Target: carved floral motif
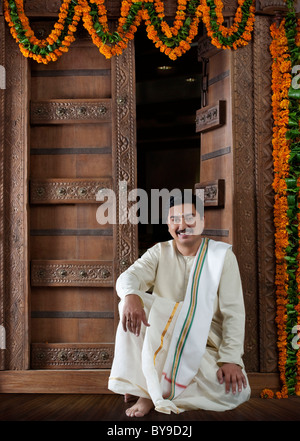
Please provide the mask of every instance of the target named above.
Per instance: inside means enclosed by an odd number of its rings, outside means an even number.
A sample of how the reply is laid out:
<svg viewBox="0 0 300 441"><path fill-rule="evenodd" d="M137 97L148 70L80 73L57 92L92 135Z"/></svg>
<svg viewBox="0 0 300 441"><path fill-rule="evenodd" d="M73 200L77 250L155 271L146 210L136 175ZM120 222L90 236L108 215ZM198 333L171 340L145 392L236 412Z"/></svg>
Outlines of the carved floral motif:
<svg viewBox="0 0 300 441"><path fill-rule="evenodd" d="M99 203L96 198L97 194L107 188L112 189L112 184L111 179L91 180L93 179L87 180L81 179L73 180L49 179L43 181L39 180L31 181L31 203L75 203L83 202L90 203Z"/></svg>
<svg viewBox="0 0 300 441"><path fill-rule="evenodd" d="M132 189L136 188L136 152L134 147L136 143L135 98L134 94L135 86L135 74L133 61L134 57L134 47L132 41L125 51L118 57L114 57L111 62L114 63L114 75L115 93L117 100L116 113L115 117L116 125L116 131L114 132L115 158L115 178L116 186L115 190L117 197L117 205L118 219L122 213L126 216L125 209L122 205L122 197L120 201L119 195L123 188L119 188L120 182L125 181L129 192ZM120 223L116 226L115 232L116 236L116 252L117 258L116 273L116 277L136 260L138 247L137 242L137 227L129 222L124 224ZM130 210L130 203L126 209Z"/></svg>
<svg viewBox="0 0 300 441"><path fill-rule="evenodd" d="M108 98L107 100L92 101L82 101L70 100L61 102L59 101L47 101L31 102L31 124L52 123L65 123L74 121L74 120L86 122L94 122L109 121L111 118L111 102Z"/></svg>
<svg viewBox="0 0 300 441"><path fill-rule="evenodd" d="M107 369L111 367L113 356L113 345L87 345L37 344L33 344L31 353L32 357L31 367L34 369L87 369L91 368L96 369L106 368Z"/></svg>
<svg viewBox="0 0 300 441"><path fill-rule="evenodd" d="M113 286L113 275L112 264L108 265L107 262L100 262L98 263L94 262L90 264L86 262L75 263L71 263L67 261L55 262L32 261L31 276L31 280L32 286L103 286Z"/></svg>

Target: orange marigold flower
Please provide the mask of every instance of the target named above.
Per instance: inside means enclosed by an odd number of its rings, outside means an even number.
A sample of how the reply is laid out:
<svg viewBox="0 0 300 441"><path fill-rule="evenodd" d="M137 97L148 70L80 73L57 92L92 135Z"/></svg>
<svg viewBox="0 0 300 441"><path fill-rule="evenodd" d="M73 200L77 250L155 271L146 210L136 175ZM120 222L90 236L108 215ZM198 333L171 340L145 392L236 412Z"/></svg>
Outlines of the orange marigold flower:
<svg viewBox="0 0 300 441"><path fill-rule="evenodd" d="M272 399L274 396L274 392L272 390L268 389L263 389L260 395L261 398L268 399Z"/></svg>

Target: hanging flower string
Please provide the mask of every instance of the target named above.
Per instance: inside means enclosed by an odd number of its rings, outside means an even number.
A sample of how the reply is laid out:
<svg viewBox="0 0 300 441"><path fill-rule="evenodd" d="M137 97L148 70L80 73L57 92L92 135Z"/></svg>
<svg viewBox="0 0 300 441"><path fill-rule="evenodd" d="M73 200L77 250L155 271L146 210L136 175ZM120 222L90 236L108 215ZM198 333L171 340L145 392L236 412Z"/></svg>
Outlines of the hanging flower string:
<svg viewBox="0 0 300 441"><path fill-rule="evenodd" d="M247 44L250 40L254 22L254 0L238 0L239 4L234 20L234 24L229 28L223 25L224 20L222 12L223 4L221 0L178 0L175 18L171 27L165 19L164 5L162 0L123 0L121 6L121 12L116 31L110 32L108 24L108 17L105 5L105 0L63 0L59 13L58 20L49 36L43 40L36 38L24 10L23 0L4 0L5 18L9 25L12 35L19 44L20 49L25 56L46 64L50 61L54 61L65 52L67 52L71 43L75 40L74 34L81 17L94 43L106 58L110 58L115 55L120 55L134 37L136 31L142 20L145 22L148 38L152 40L158 49L174 60L181 56L190 48L190 44L198 33L200 18L204 22L214 45L227 49L236 49Z"/></svg>
<svg viewBox="0 0 300 441"><path fill-rule="evenodd" d="M198 33L199 22L202 15L201 6L199 0L178 0L178 7L174 22L173 27L170 27L167 22L163 20L164 16L164 7L162 1L145 2L143 10L143 18L145 22L148 38L152 40L157 48L162 52L169 56L170 59L175 60L190 49L190 44ZM186 12L189 14L186 18Z"/></svg>
<svg viewBox="0 0 300 441"><path fill-rule="evenodd" d="M283 20L278 28L276 24L272 24L271 29L272 42L270 48L273 61L272 66L272 100L273 118L274 122L273 127L273 138L272 142L273 146L274 176L273 188L275 193L274 212L275 238L276 276L275 275L277 312L276 319L278 334L278 338L277 342L279 358L278 364L281 383L282 381L282 396L287 396L287 389L285 371L285 367L287 359L287 336L286 327L287 321L286 310L288 301L287 294L289 280L287 269L286 251L289 243L287 227L288 225L288 218L287 214L288 208L286 179L289 175L290 142L286 138L287 127L289 115L289 110L288 91L291 83L290 66L287 60L289 56ZM266 391L262 391L264 396L271 396L266 394Z"/></svg>
<svg viewBox="0 0 300 441"><path fill-rule="evenodd" d="M4 4L5 18L10 27L11 34L19 44L20 50L24 56L33 58L37 62L46 64L50 61L56 61L59 56L68 51L69 47L74 40L75 42L74 34L76 31L78 23L81 19L82 11L80 7L71 0L64 0L60 9L58 21L55 23L54 28L46 39L40 40L36 38L33 31L30 26L29 21L24 12L23 0L4 0Z"/></svg>
<svg viewBox="0 0 300 441"><path fill-rule="evenodd" d="M299 330L300 332L300 242L299 245L297 259L298 267L296 273L296 279L298 290L298 303L295 308L297 312L297 326L296 330L297 332L295 336L295 344L299 344L300 340L299 339L300 335ZM300 393L300 350L297 350L297 359L296 363L297 367L296 376L296 393L299 397ZM300 18L297 22L297 29L295 43L298 49L298 54L300 51ZM298 238L300 238L300 199L298 195ZM296 154L296 160L300 165L300 148ZM299 175L297 185L300 189L300 177ZM300 85L298 81L299 90L298 90L300 96ZM299 126L300 124L300 114L299 116ZM300 113L298 106L298 113ZM300 147L299 143L297 147Z"/></svg>
<svg viewBox="0 0 300 441"><path fill-rule="evenodd" d="M296 273L296 278L298 289L298 303L295 308L297 315L297 323L295 335L294 340L294 345L299 345L300 339L299 341L300 333L299 335L300 327L300 244L299 246L297 260L298 267ZM296 355L296 384L295 391L296 395L300 396L300 350L297 350ZM298 237L300 237L300 201L298 201ZM300 176L297 184L300 189ZM300 159L298 156L298 162ZM300 20L299 23L300 25Z"/></svg>
<svg viewBox="0 0 300 441"><path fill-rule="evenodd" d="M107 12L104 4L104 0L91 0L88 2L85 0L78 0L78 3L82 9L84 26L87 30L92 38L94 44L98 47L100 52L108 59L115 55L120 55L127 46L129 40L132 40L137 29L142 20L141 2L134 2L131 0L122 1L121 12L121 16L118 22L118 26L117 31L110 33L108 25Z"/></svg>
<svg viewBox="0 0 300 441"><path fill-rule="evenodd" d="M270 50L272 57L272 77L273 139L274 178L273 187L275 192L274 215L275 232L276 282L276 303L277 308L276 319L278 335L278 365L282 387L275 395L278 398L285 398L291 395L300 395L300 354L298 342L298 327L300 323L300 303L299 299L300 285L300 248L299 244L300 230L299 198L300 176L300 132L299 128L300 116L299 104L300 96L300 85L293 82L293 67L298 65L300 57L299 31L300 25L300 19L297 23L293 0L287 0L288 11L286 18L282 20L278 28L274 23L270 28L272 39ZM260 395L264 398L272 398L272 394L268 389L264 389Z"/></svg>
<svg viewBox="0 0 300 441"><path fill-rule="evenodd" d="M255 17L255 8L252 0L238 0L238 8L235 15L233 24L229 29L223 25L224 20L222 12L223 4L221 0L202 0L201 5L201 9L203 13L203 21L206 26L208 34L211 38L214 45L219 48L227 49L231 48L236 49L241 46L246 46L251 39L251 31L252 33Z"/></svg>
<svg viewBox="0 0 300 441"><path fill-rule="evenodd" d="M298 204L299 194L300 160L300 132L299 128L300 116L299 103L300 105L300 84L294 84L293 71L294 67L299 64L300 54L300 49L296 42L297 30L298 32L297 20L293 0L287 0L288 12L285 22L285 31L289 50L292 76L292 83L289 89L288 95L289 101L289 119L287 127L288 129L286 136L290 143L290 154L289 163L290 169L287 181L287 196L289 208L287 213L289 218L289 224L288 228L289 236L289 245L287 251L287 260L288 266L287 270L290 280L288 290L287 319L287 351L288 355L286 367L286 378L289 395L300 394L299 369L297 352L299 352L299 344L294 340L295 332L297 341L297 328L299 316L299 290L300 286L296 277L299 267L299 236L298 223L299 209Z"/></svg>

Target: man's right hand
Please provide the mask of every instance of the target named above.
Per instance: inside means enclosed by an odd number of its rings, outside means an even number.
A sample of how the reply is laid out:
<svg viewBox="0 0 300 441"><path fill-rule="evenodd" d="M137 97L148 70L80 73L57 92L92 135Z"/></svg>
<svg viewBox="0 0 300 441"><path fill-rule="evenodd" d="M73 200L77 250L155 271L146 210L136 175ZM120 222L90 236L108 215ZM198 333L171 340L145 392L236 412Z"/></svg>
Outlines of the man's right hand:
<svg viewBox="0 0 300 441"><path fill-rule="evenodd" d="M122 323L123 328L125 332L128 330L138 336L140 335L141 326L142 322L146 327L151 325L148 323L141 299L138 295L134 294L130 294L125 297L123 310Z"/></svg>

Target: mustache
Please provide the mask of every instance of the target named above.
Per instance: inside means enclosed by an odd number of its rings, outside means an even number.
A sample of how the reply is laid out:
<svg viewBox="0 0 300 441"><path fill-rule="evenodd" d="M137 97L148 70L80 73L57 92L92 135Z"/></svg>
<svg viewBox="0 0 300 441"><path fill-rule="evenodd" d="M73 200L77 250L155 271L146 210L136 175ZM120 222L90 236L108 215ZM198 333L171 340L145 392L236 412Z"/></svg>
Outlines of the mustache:
<svg viewBox="0 0 300 441"><path fill-rule="evenodd" d="M193 233L193 228L187 228L185 229L176 231L177 236L178 235L181 234L192 235Z"/></svg>

